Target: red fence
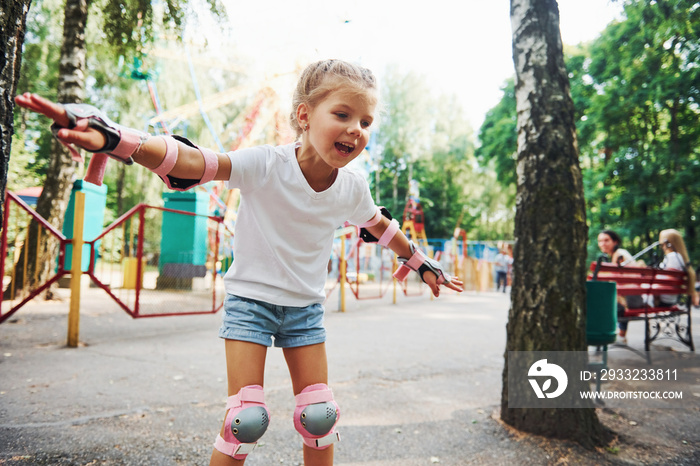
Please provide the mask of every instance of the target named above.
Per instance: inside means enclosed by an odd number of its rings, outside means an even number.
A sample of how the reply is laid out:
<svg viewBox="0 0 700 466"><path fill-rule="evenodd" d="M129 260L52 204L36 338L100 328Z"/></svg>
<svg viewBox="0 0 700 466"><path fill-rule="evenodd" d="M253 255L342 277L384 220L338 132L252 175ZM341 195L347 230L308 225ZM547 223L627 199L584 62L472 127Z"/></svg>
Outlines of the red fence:
<svg viewBox="0 0 700 466"><path fill-rule="evenodd" d="M382 299L392 287L394 280L392 275L395 267L395 256L392 251L380 246L376 243L366 243L357 236L356 232L345 234L345 241L341 241L339 236L335 239L326 288L326 294L327 300L340 284L340 267L341 261L345 261L346 267L346 277L348 288L356 300ZM413 273L403 282L396 283L402 293L406 296L420 296L427 290L419 276ZM343 234L347 229L338 231L337 235Z"/></svg>
<svg viewBox="0 0 700 466"><path fill-rule="evenodd" d="M85 238L83 273L90 277L93 287L103 290L126 312L134 318L215 313L222 307L224 298L223 275L232 261L232 244L233 234L220 217L199 215L188 212L139 204L116 220L93 239ZM70 274L70 267L66 263L66 248L71 242L42 218L13 193L7 192L1 247L2 254L3 300L0 304L0 323L64 276ZM37 268L28 267L28 253L30 241L42 242L41 237L47 234L54 236L59 244L59 253L54 274L42 283L28 286L30 271ZM179 223L192 223L195 236L188 247L180 247L183 230L171 226ZM35 219L40 226L38 238L29 235L30 219ZM3 310L9 301L10 309Z"/></svg>
<svg viewBox="0 0 700 466"><path fill-rule="evenodd" d="M20 198L7 190L4 208L3 226L0 241L0 276L2 280L2 294L0 298L0 324L8 318L28 302L48 288L69 272L65 268L66 245L72 242L39 215ZM42 283L34 285L29 289L32 277L28 276L29 264L29 233L32 220L36 222L37 228L33 238L37 244L43 244L47 235L57 243L58 249L58 257L55 271ZM41 267L42 253L37 246L37 252L33 266L34 272ZM3 312L3 304L9 301L10 308Z"/></svg>

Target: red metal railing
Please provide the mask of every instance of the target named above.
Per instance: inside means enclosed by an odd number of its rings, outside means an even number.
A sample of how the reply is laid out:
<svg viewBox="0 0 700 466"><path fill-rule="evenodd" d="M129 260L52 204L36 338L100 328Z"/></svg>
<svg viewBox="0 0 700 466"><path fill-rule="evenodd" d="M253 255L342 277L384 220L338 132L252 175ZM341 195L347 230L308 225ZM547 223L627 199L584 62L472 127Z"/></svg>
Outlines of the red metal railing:
<svg viewBox="0 0 700 466"><path fill-rule="evenodd" d="M227 264L232 260L230 245L234 232L223 223L222 217L201 215L190 212L139 204L128 211L107 227L93 240L84 242L90 252L88 268L83 273L89 276L93 284L112 298L118 306L133 318L204 314L216 313L223 305L224 294L222 277ZM49 224L21 199L12 192L7 192L5 204L2 234L0 242L0 275L3 279L2 293L11 297L0 303L0 324L70 271L65 269L66 247L71 241ZM205 270L204 274L190 279L182 279L174 286L168 283L167 277L160 276L159 249L162 235L179 233L158 231L157 224L164 212L174 215L201 217L206 222L207 228L205 255L206 264L197 268ZM18 209L59 241L59 249L56 273L43 283L34 286L28 292L24 283L15 283L17 268L24 266L23 277L27 275L26 264L16 263L20 250L28 246L29 227L22 229L18 224L24 219L15 213ZM131 264L135 267L132 285L127 285L127 269ZM21 301L14 305L15 288L22 292ZM112 243L120 244L105 249L105 244L111 237ZM16 217L16 228L9 228L11 217ZM117 265L117 280L109 278ZM3 312L3 306L9 300L11 308ZM108 273L104 273L104 267L111 269ZM132 235L128 239L127 226ZM158 265L158 272L152 269Z"/></svg>
<svg viewBox="0 0 700 466"><path fill-rule="evenodd" d="M10 309L3 313L3 304L5 300L0 298L0 323L2 323L28 302L33 299L69 272L64 270L66 247L71 241L38 214L19 197L7 190L4 206L3 228L0 237L0 277L2 281L2 296L7 291L10 295ZM10 259L10 265L12 272L9 277L8 287L12 288L6 291L5 284L5 276L10 232L9 221L12 213L11 208L13 204L26 213L31 221L36 221L39 226L55 237L59 244L58 259L58 266L55 274L41 284L28 291L22 300L13 305L17 284L15 280L17 276L14 262ZM16 251L24 250L25 258L28 253L29 247L29 226L27 226L22 239L22 234L17 227L14 232L14 247ZM23 267L23 282L26 281L27 268ZM18 254L13 254L14 259Z"/></svg>
<svg viewBox="0 0 700 466"><path fill-rule="evenodd" d="M95 285L103 290L126 312L134 318L192 315L216 313L222 307L224 294L222 276L225 270L216 271L217 264L221 262L220 252L221 238L226 235L232 237L233 233L223 222L223 218L215 216L204 216L190 212L139 204L117 219L92 241L86 242L91 248L91 260L87 273ZM199 293L188 289L161 289L158 284L154 286L144 286L145 266L145 244L148 240L146 230L148 221L146 213L150 210L194 217L205 217L210 224L209 229L215 228L215 234L209 234L207 253L208 259L207 272L209 279L210 299L189 299ZM135 264L134 295L133 299L120 296L116 293L111 283L106 283L96 270L95 263L97 244L137 217L138 220L137 233L134 238L136 245ZM162 300L164 295L173 295L177 297L168 301ZM189 306L200 307L199 309L184 309ZM125 247L122 251L122 260L126 251ZM181 309L173 311L173 305ZM160 277L155 277L157 284ZM202 304L208 300L210 304Z"/></svg>
<svg viewBox="0 0 700 466"><path fill-rule="evenodd" d="M374 243L366 243L360 238L353 234L347 234L346 239L346 250L344 254L340 250L342 243L337 242L334 248L336 259L333 269L337 269L336 278L326 288L326 300L328 300L341 281L339 266L340 256L344 257L346 265L346 280L351 293L357 300L374 299L382 299L393 284L393 253L389 250L381 247ZM410 274L406 281L398 283L399 288L405 296L421 296L425 291L425 287L417 274Z"/></svg>

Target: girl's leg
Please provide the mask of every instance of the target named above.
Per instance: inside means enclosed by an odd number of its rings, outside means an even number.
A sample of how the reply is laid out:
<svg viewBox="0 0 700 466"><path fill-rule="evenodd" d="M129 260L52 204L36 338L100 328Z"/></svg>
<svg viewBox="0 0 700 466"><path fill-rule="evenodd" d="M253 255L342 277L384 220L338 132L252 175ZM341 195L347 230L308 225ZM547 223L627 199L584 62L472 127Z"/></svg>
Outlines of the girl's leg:
<svg viewBox="0 0 700 466"><path fill-rule="evenodd" d="M327 384L328 377L326 352L325 343L284 349L284 355L290 372L294 394L297 395L307 386L320 383ZM323 450L317 450L304 445L303 447L304 461L304 466L333 466L333 445Z"/></svg>
<svg viewBox="0 0 700 466"><path fill-rule="evenodd" d="M258 385L263 386L264 382L264 369L267 350L267 347L254 343L235 340L225 340L228 387L228 397L237 394L241 387L252 385ZM240 465L244 464L244 460L236 460L214 449L210 461L210 466L225 466ZM222 424L221 435L224 436L224 427ZM224 417L228 414L228 410Z"/></svg>

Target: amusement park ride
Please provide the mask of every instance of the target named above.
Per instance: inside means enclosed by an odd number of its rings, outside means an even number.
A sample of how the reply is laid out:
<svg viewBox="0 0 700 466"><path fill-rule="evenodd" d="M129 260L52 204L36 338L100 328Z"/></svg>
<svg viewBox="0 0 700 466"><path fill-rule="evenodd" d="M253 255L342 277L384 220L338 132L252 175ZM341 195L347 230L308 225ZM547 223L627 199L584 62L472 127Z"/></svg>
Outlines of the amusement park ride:
<svg viewBox="0 0 700 466"><path fill-rule="evenodd" d="M184 53L161 47L152 49L143 58L150 57L159 60L187 61L196 100L167 110L163 109L154 78L155 73L147 69L142 58L134 58L133 65L127 65L128 73L123 73L132 79L142 81L146 83L155 114L146 123L149 129L158 134L171 134L178 127L186 124L187 120L198 115L203 119L220 152L241 149L258 143L260 135L274 125L274 141L268 141L277 145L286 144L294 140L294 135L286 120L285 112L281 110L280 99L274 88L278 80L297 71L274 74L260 83L237 86L203 97L200 93L194 67L224 69L228 71L241 72L241 68L229 65L224 61L192 56L187 45ZM235 189L224 192L223 183L213 182L199 189L206 189L211 197L213 211L217 206L223 211L224 221L229 222L235 221L239 191ZM206 112L240 101L249 102L232 121L226 123L220 133L215 130Z"/></svg>
<svg viewBox="0 0 700 466"><path fill-rule="evenodd" d="M410 197L404 209L402 223L402 230L406 236L415 241L420 247L426 247L428 243L425 228L424 213L420 201L415 198Z"/></svg>
<svg viewBox="0 0 700 466"><path fill-rule="evenodd" d="M402 230L406 236L413 240L420 247L424 249L428 247L428 242L425 230L424 212L420 202L418 182L414 180L409 181L408 199L403 213L402 222Z"/></svg>
<svg viewBox="0 0 700 466"><path fill-rule="evenodd" d="M419 198L417 182L412 180L409 186L409 197L403 212L402 225L402 231L420 247L426 251L429 251L428 239L426 233L424 212ZM452 249L452 255L454 261L453 270L455 275L459 275L464 264L464 260L468 257L467 240L467 235L466 231L460 228L464 213L462 211L453 234ZM438 251L434 257L439 260L442 255L442 251ZM461 241L461 254L458 253L460 249L459 244Z"/></svg>
<svg viewBox="0 0 700 466"><path fill-rule="evenodd" d="M173 108L163 109L155 82L156 73L149 69L140 58L135 58L132 64L125 66L129 78L146 83L154 112L153 116L146 123L149 129L157 134L170 134L177 129L187 125L187 120L199 115L206 124L221 152L239 149L260 143L260 135L267 131L273 139L266 142L278 145L290 143L295 137L286 120L286 112L281 111L280 98L275 88L281 78L297 74L297 70L272 75L260 83L237 86L203 97L200 93L194 67L223 69L233 72L244 71L234 65L200 56L193 56L186 44L184 53L166 47L155 48L144 57L162 61L167 60L186 62L189 68L190 76L196 100ZM423 250L429 251L428 239L426 233L424 211L420 200L418 182L412 179L409 184L408 199L403 212L401 230ZM225 224L235 223L239 192L235 189L226 191L222 182L213 182L197 188L206 190L210 196L210 210L221 212ZM233 120L222 125L224 129L218 133L209 120L208 113L218 108L246 100L246 105ZM455 230L453 245L455 256L458 249L457 243L461 240L463 256L467 256L466 233L458 227L459 221Z"/></svg>

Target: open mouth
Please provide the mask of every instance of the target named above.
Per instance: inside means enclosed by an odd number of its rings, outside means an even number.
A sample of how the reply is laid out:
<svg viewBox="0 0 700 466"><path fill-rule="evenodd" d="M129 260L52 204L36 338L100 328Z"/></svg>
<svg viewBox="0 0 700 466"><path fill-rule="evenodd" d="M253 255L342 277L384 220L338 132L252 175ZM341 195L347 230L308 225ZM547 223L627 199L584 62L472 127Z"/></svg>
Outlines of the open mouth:
<svg viewBox="0 0 700 466"><path fill-rule="evenodd" d="M340 142L336 142L335 145L336 149L340 152L346 155L348 155L354 151L355 147L354 145L348 143Z"/></svg>

